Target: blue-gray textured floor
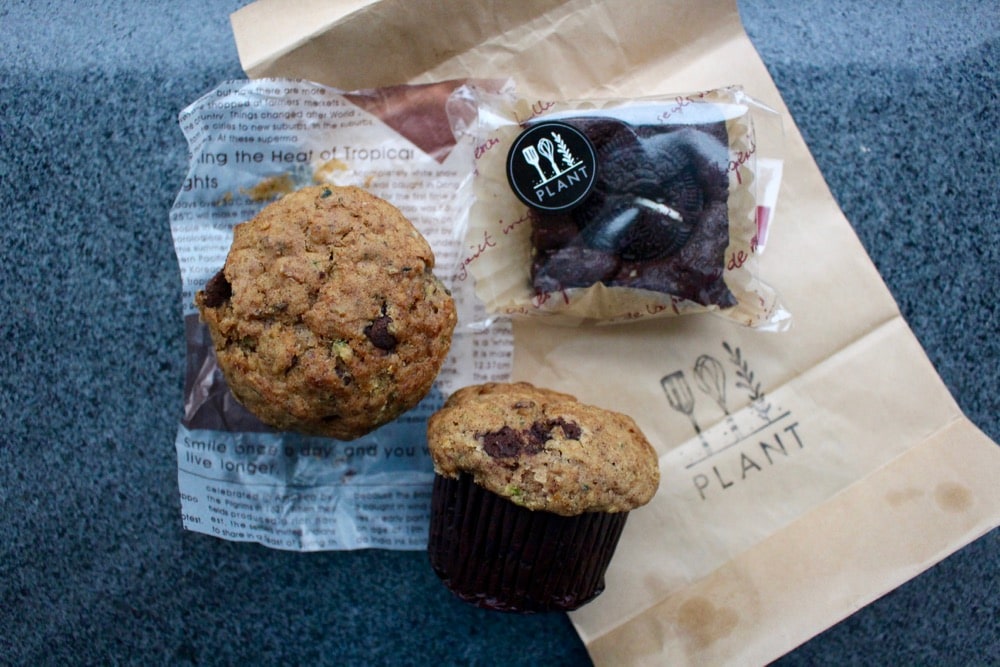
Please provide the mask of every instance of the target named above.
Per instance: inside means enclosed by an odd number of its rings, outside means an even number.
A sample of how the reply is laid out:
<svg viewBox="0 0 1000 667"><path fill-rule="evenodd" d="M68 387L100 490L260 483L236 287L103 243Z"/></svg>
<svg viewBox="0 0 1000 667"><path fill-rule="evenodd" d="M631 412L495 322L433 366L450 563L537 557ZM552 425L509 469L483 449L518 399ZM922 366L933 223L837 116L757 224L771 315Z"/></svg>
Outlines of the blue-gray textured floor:
<svg viewBox="0 0 1000 667"><path fill-rule="evenodd" d="M184 0L153 4L119 0L87 3L6 1L0 5L0 330L0 664L587 664L587 657L565 616L518 617L480 612L452 600L430 573L423 554L378 551L296 555L184 533L179 526L174 444L184 364L178 273L166 215L185 173L186 145L175 121L178 110L224 79L242 76L227 19L241 1ZM969 417L995 440L1000 439L1000 367L998 170L1000 7L995 2L903 0L891 3L747 0L739 4L745 23L837 198L939 372ZM901 664L1000 665L1000 535L995 531L781 659L787 665Z"/></svg>

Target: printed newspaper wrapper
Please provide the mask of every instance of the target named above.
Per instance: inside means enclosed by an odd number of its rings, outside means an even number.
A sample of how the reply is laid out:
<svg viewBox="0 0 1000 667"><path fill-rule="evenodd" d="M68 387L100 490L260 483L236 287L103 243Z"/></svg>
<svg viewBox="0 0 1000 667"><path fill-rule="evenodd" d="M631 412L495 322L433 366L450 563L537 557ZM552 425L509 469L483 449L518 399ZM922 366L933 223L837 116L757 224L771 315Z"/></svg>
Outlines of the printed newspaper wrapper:
<svg viewBox="0 0 1000 667"><path fill-rule="evenodd" d="M187 349L184 411L175 441L182 517L186 529L229 540L257 542L273 548L302 551L372 548L415 550L425 549L433 466L426 446L426 420L452 391L469 383L507 380L512 369L512 336L508 323L497 321L489 328L461 328L452 335L450 350L430 391L412 410L351 442L272 430L236 401L220 369L209 332L197 313L193 297L225 263L236 225L252 218L277 197L309 185L359 186L395 205L431 245L439 266L452 266L459 255L456 228L468 213L473 165L472 144L456 141L450 127L448 102L451 92L461 86L494 86L503 82L446 81L348 92L302 80L270 78L223 82L180 112L179 123L190 145L189 171L170 213L171 229L181 275ZM461 321L481 320L485 315L468 286L455 285L444 275Z"/></svg>
<svg viewBox="0 0 1000 667"><path fill-rule="evenodd" d="M661 490L649 505L633 512L608 572L606 592L570 617L597 664L755 664L773 660L1000 524L1000 450L963 415L931 365L832 196L793 122L786 129L784 174L771 237L759 268L796 318L792 330L779 334L754 331L704 315L568 330L522 320L514 325L514 378L574 393L584 401L631 414L658 450L662 471ZM789 117L779 93L744 32L733 0L701 2L551 0L505 5L503 12L477 1L439 5L388 0L303 7L297 14L278 1L264 0L232 15L243 68L251 75L304 77L346 88L468 77L514 77L518 87L550 100L640 96L739 84L754 98ZM373 34L406 38L407 50L383 50Z"/></svg>

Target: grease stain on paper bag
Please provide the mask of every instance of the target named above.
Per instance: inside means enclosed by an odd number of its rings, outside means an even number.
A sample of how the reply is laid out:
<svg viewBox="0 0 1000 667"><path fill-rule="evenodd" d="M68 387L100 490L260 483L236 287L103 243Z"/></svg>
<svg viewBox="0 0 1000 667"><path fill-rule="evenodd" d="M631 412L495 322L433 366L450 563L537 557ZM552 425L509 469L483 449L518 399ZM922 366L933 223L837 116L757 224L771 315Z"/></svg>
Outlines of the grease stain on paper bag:
<svg viewBox="0 0 1000 667"><path fill-rule="evenodd" d="M692 646L694 650L699 651L703 650L718 640L731 634L739 622L739 615L733 608L716 606L711 600L701 597L693 597L680 605L677 614L677 620L678 626L685 638Z"/></svg>
<svg viewBox="0 0 1000 667"><path fill-rule="evenodd" d="M972 505L973 501L971 491L966 487L960 484L952 482L945 482L936 486L934 490L934 497L937 504L944 511L957 513L966 512Z"/></svg>
<svg viewBox="0 0 1000 667"><path fill-rule="evenodd" d="M924 491L918 488L910 487L904 489L891 491L887 492L885 497L888 504L893 508L897 508L919 499L924 496Z"/></svg>
<svg viewBox="0 0 1000 667"><path fill-rule="evenodd" d="M965 513L973 506L973 497L971 491L964 485L954 482L943 482L936 485L931 493L932 497L937 508L947 513ZM919 501L927 496L927 490L914 487L908 487L903 489L886 492L885 498L890 507L898 509L912 502Z"/></svg>

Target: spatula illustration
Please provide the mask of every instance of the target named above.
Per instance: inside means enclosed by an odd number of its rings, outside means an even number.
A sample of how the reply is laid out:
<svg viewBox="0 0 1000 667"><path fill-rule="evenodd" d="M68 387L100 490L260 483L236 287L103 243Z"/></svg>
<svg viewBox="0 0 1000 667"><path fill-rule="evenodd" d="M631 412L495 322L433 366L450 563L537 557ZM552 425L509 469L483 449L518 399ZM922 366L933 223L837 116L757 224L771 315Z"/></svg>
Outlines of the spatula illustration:
<svg viewBox="0 0 1000 667"><path fill-rule="evenodd" d="M547 178L540 165L540 158L534 146L529 146L522 149L522 153L526 161L530 164L535 167L539 174L542 182Z"/></svg>

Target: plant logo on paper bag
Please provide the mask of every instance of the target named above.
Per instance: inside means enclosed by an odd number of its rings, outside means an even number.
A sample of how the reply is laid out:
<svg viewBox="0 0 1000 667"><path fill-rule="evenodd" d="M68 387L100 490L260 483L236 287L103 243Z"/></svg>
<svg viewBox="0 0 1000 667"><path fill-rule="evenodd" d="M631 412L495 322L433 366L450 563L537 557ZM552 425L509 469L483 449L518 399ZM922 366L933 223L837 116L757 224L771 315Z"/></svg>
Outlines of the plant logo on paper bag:
<svg viewBox="0 0 1000 667"><path fill-rule="evenodd" d="M596 168L596 153L589 139L572 125L559 122L542 122L531 127L520 134L512 145L507 157L507 177L512 189L519 199L530 207L544 212L555 213L568 211L584 201L594 185Z"/></svg>
<svg viewBox="0 0 1000 667"><path fill-rule="evenodd" d="M726 362L710 354L699 355L691 369L676 369L661 378L660 383L670 408L689 419L697 438L682 447L686 470L690 472L693 486L702 502L759 475L805 448L804 436L799 423L790 410L775 405L768 399L759 380L740 348L723 342ZM724 416L724 420L707 430L701 426L696 411L700 397L702 404L714 405ZM735 398L728 392L733 387L743 395ZM733 410L744 401L749 401L745 409ZM693 391L687 370L699 392Z"/></svg>

